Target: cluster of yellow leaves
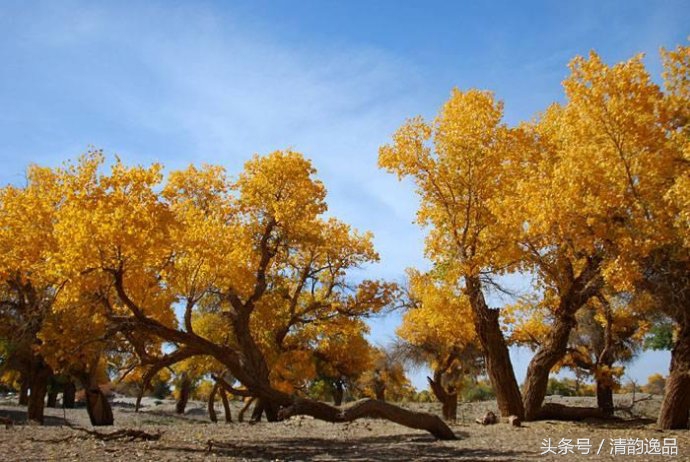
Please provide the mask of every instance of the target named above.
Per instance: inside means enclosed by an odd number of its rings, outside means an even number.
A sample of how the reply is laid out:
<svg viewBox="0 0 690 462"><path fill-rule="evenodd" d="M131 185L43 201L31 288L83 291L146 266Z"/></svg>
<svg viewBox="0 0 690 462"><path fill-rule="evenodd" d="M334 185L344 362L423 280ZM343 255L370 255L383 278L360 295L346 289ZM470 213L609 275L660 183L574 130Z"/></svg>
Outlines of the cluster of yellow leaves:
<svg viewBox="0 0 690 462"><path fill-rule="evenodd" d="M473 322L473 315L466 296L458 293L451 285L443 281L439 281L429 274L424 274L414 270L408 270L409 290L414 307L405 312L401 326L397 329L397 334L412 345L429 350L435 351L435 357L437 361L441 361L449 354L452 349L462 350L468 346L477 343Z"/></svg>

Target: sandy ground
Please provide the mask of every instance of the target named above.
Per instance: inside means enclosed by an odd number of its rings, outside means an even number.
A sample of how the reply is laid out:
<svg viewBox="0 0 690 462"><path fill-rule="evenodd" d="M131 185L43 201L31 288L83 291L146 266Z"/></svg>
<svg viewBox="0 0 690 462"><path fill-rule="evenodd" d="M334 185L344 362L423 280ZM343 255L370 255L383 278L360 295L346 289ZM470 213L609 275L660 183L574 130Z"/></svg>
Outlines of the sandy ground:
<svg viewBox="0 0 690 462"><path fill-rule="evenodd" d="M657 439L663 447L664 438L675 438L678 454L674 460L690 460L690 431L657 431L653 423L642 420L620 423L577 423L549 421L524 424L522 428L515 428L503 423L485 427L472 422L487 409L495 409L495 402L464 404L459 407L459 422L452 427L459 439L455 441L435 441L430 435L381 420L366 419L346 424L330 424L303 417L296 417L281 423L208 423L203 403L191 403L185 416L174 415L174 402L148 400L142 412L135 413L128 399L117 399L114 407L116 424L114 428L101 428L102 433L127 428L163 433L159 441L141 442L103 442L64 425L65 421L91 429L85 409L47 409L46 425L42 427L24 425L25 409L6 399L0 402L0 416L9 417L20 423L9 428L0 428L0 461L163 461L214 460L247 461L251 460L284 461L310 460L321 461L427 461L446 460L461 461L480 460L503 461L552 460L614 460L641 461L666 459L661 455L632 455L610 454L617 448L626 452L645 440ZM661 400L656 397L636 406L635 410L642 414L653 416ZM593 405L592 399L550 397L551 401L577 405ZM439 412L436 404L412 404L412 408ZM568 449L563 443L564 438L574 445L567 454L557 454ZM629 396L617 396L618 403L629 402ZM548 449L547 438L555 453L540 454ZM219 443L209 451L209 440ZM581 445L577 447L577 439L589 439ZM241 405L233 403L234 415ZM592 446L585 455L587 442ZM620 438L632 444L622 445ZM219 406L219 419L224 418Z"/></svg>

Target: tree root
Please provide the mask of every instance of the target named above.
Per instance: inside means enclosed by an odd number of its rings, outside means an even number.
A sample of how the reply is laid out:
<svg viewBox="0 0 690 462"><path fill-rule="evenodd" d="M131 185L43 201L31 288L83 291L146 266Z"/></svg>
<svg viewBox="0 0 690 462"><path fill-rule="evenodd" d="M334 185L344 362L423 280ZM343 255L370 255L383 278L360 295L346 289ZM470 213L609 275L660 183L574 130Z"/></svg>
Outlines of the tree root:
<svg viewBox="0 0 690 462"><path fill-rule="evenodd" d="M414 412L379 400L367 399L361 400L343 408L335 407L322 402L304 399L296 399L292 405L284 408L279 413L279 419L285 419L295 415L308 415L320 420L336 423L343 422L349 422L365 417L385 419L410 428L426 430L440 440L453 440L457 438L450 428L439 416L421 412Z"/></svg>
<svg viewBox="0 0 690 462"><path fill-rule="evenodd" d="M141 430L129 429L121 429L108 433L104 433L94 430L89 430L85 428L71 424L67 424L68 427L74 430L85 433L85 437L93 437L102 441L112 441L123 440L129 442L140 440L143 441L158 441L162 435L162 431L158 431L155 433L149 433Z"/></svg>

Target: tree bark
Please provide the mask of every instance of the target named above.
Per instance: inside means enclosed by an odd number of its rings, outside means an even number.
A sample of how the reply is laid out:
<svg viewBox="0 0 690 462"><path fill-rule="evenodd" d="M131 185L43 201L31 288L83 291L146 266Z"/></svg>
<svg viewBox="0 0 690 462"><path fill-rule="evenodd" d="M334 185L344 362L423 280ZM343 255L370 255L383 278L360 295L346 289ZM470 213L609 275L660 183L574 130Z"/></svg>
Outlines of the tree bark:
<svg viewBox="0 0 690 462"><path fill-rule="evenodd" d="M456 439L455 435L442 419L435 415L411 411L394 405L377 400L366 399L358 401L343 408L338 408L318 401L303 399L296 399L291 406L281 409L280 418L288 418L294 415L308 415L317 419L335 423L353 421L360 418L382 418L408 427L427 431L439 439L446 440Z"/></svg>
<svg viewBox="0 0 690 462"><path fill-rule="evenodd" d="M210 421L217 424L217 415L215 409L215 396L218 390L219 386L217 383L215 383L209 396L208 403L208 410Z"/></svg>
<svg viewBox="0 0 690 462"><path fill-rule="evenodd" d="M64 385L62 395L63 408L74 408L75 404L76 392L76 387L74 383L70 380Z"/></svg>
<svg viewBox="0 0 690 462"><path fill-rule="evenodd" d="M455 421L457 418L457 393L448 390L442 385L441 374L435 373L434 375L434 379L427 377L431 390L442 405L442 414L444 419L448 421Z"/></svg>
<svg viewBox="0 0 690 462"><path fill-rule="evenodd" d="M38 423L42 425L44 422L44 413L45 401L48 385L48 381L52 373L49 367L42 362L42 360L35 364L32 368L30 384L30 393L28 399L28 403L27 416L29 421Z"/></svg>
<svg viewBox="0 0 690 462"><path fill-rule="evenodd" d="M524 421L536 420L547 392L549 375L554 366L566 353L570 334L576 323L574 316L563 310L559 310L559 314L543 345L537 351L529 364L524 385Z"/></svg>
<svg viewBox="0 0 690 462"><path fill-rule="evenodd" d="M465 278L467 292L473 312L475 328L481 344L488 374L497 399L499 411L504 418L514 415L522 420L524 416L524 409L519 387L515 376L507 345L499 324L499 309L489 309L486 303L481 288L481 283L478 277L469 277Z"/></svg>
<svg viewBox="0 0 690 462"><path fill-rule="evenodd" d="M180 385L179 396L176 405L176 414L184 414L189 398L191 389L191 382L185 373L181 380Z"/></svg>
<svg viewBox="0 0 690 462"><path fill-rule="evenodd" d="M597 405L600 411L605 415L610 416L614 415L613 389L610 384L610 379L601 379L596 381L596 385Z"/></svg>
<svg viewBox="0 0 690 462"><path fill-rule="evenodd" d="M93 386L86 389L86 402L87 410L92 426L109 426L114 424L114 418L111 406L106 397L98 386Z"/></svg>
<svg viewBox="0 0 690 462"><path fill-rule="evenodd" d="M219 393L221 397L221 400L223 405L225 418L225 422L228 423L232 422L231 410L230 407L226 391L221 387L219 389Z"/></svg>
<svg viewBox="0 0 690 462"><path fill-rule="evenodd" d="M662 429L688 429L690 414L690 320L686 316L682 321L680 332L673 349L669 375L666 382L664 398L662 404L658 420L658 426Z"/></svg>

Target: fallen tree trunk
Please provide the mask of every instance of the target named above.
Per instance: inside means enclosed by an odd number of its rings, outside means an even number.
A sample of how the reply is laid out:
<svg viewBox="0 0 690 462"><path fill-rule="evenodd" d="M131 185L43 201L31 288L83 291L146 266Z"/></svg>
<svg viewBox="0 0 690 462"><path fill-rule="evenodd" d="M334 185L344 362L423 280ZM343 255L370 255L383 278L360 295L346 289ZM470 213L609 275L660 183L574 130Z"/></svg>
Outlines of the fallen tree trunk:
<svg viewBox="0 0 690 462"><path fill-rule="evenodd" d="M291 406L285 407L280 411L279 416L283 419L296 415L306 415L332 423L349 422L362 418L379 418L388 420L410 428L426 430L440 440L453 440L457 438L448 426L440 417L431 414L411 411L379 400L363 399L341 409L322 402L304 399L296 399Z"/></svg>
<svg viewBox="0 0 690 462"><path fill-rule="evenodd" d="M596 419L618 421L622 420L621 418L607 414L598 408L590 407L572 407L554 403L545 403L540 409L533 420L549 420L572 421L580 421L588 419Z"/></svg>

